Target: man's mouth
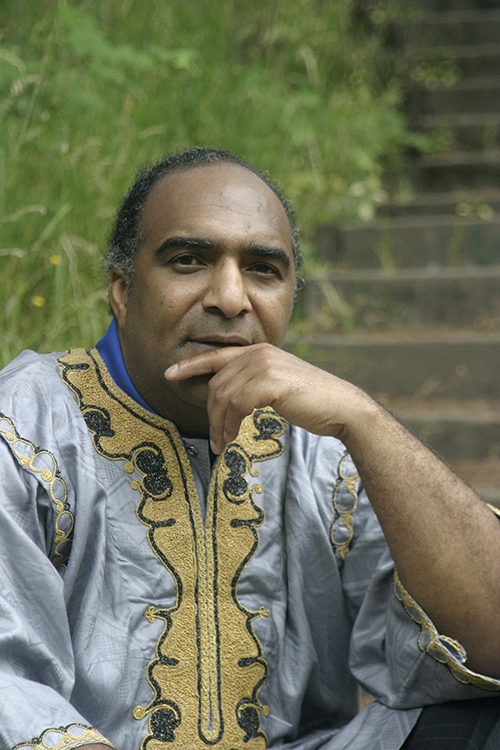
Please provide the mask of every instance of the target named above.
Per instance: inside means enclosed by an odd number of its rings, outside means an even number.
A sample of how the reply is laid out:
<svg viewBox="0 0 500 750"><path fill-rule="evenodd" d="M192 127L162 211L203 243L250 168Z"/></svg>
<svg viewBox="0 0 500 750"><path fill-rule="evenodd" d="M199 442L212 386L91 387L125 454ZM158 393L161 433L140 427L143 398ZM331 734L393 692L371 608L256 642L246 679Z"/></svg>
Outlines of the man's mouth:
<svg viewBox="0 0 500 750"><path fill-rule="evenodd" d="M215 334L196 339L191 339L189 342L194 349L198 352L202 352L214 349L233 346L247 346L251 344L247 339L238 335L231 335Z"/></svg>

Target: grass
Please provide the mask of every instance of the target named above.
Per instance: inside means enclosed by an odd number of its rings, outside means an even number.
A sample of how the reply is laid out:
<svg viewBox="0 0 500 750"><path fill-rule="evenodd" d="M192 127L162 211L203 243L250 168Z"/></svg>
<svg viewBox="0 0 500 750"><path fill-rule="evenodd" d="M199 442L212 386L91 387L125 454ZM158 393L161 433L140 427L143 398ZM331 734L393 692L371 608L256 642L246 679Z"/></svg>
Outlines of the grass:
<svg viewBox="0 0 500 750"><path fill-rule="evenodd" d="M139 166L152 162L167 152L195 145L212 145L233 151L273 177L295 203L306 257L311 258L315 227L320 223L372 216L374 204L383 199L382 176L387 159L396 159L410 140L401 111L399 83L392 79L376 28L382 28L391 4L383 0L373 3L372 16L378 24L370 33L354 23L354 0L211 0L89 0L85 2L48 0L4 0L0 13L0 240L0 324L2 331L1 365L25 348L46 351L93 344L107 327L106 282L100 271L100 259L114 211Z"/></svg>

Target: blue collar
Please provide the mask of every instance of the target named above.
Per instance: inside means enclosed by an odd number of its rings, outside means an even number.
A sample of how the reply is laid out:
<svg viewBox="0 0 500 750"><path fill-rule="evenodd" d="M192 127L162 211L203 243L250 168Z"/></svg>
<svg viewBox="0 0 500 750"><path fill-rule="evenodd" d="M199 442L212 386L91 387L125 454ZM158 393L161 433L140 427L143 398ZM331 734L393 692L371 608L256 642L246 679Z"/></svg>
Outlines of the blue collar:
<svg viewBox="0 0 500 750"><path fill-rule="evenodd" d="M113 318L105 335L97 342L96 347L107 368L109 373L116 385L137 403L151 413L160 416L142 397L133 384L127 371L124 361L118 334L116 319ZM209 454L211 466L213 466L217 457L212 451L209 443Z"/></svg>
<svg viewBox="0 0 500 750"><path fill-rule="evenodd" d="M116 319L114 317L106 333L97 343L96 347L106 366L110 375L118 387L123 391L137 403L153 414L158 414L141 396L133 384L127 371L124 361L118 334Z"/></svg>

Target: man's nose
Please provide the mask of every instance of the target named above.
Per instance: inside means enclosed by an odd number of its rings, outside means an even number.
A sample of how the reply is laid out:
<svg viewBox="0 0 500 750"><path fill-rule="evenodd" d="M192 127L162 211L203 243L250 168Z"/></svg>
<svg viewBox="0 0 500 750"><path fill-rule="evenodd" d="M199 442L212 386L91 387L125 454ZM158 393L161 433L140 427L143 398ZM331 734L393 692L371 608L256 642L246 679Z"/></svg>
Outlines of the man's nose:
<svg viewBox="0 0 500 750"><path fill-rule="evenodd" d="M203 308L208 311L217 311L221 313L227 318L233 318L251 311L252 307L243 273L237 262L233 259L227 259L220 263L216 263L208 275L207 286L203 299Z"/></svg>

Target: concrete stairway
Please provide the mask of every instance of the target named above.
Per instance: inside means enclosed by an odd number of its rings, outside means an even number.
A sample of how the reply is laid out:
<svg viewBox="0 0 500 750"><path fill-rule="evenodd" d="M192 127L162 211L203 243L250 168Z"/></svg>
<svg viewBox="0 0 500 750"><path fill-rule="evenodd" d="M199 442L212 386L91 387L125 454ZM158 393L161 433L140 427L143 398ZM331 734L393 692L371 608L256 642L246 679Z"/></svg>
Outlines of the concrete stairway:
<svg viewBox="0 0 500 750"><path fill-rule="evenodd" d="M390 43L419 71L451 70L453 75L426 85L424 76L408 90L407 111L412 129L446 133L450 148L438 156L408 158L398 181L406 186L406 196L382 205L375 221L319 228L316 247L320 257L336 264L336 272L307 279L302 303L307 316L302 331L289 338L288 346L306 359L358 384L389 406L407 425L471 483L485 499L500 506L500 0L420 0L418 17L393 24Z"/></svg>

